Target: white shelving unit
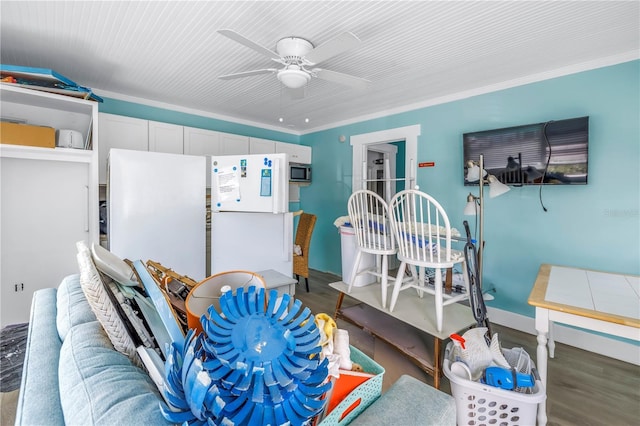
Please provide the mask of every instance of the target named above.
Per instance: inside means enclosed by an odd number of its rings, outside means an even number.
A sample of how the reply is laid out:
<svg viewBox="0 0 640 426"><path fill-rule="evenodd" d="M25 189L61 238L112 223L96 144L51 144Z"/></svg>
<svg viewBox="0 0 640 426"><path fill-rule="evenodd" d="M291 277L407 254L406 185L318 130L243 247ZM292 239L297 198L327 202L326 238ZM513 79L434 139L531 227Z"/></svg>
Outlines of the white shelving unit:
<svg viewBox="0 0 640 426"><path fill-rule="evenodd" d="M33 291L41 288L58 286L63 276L78 272L75 243L81 239L91 243L99 241L97 141L98 137L98 108L95 102L2 84L0 88L1 119L19 120L28 124L80 131L85 138L89 135L91 142L90 149L48 148L0 144L0 180L2 201L0 205L0 261L2 266L0 274L0 322L3 327L8 324L28 321Z"/></svg>

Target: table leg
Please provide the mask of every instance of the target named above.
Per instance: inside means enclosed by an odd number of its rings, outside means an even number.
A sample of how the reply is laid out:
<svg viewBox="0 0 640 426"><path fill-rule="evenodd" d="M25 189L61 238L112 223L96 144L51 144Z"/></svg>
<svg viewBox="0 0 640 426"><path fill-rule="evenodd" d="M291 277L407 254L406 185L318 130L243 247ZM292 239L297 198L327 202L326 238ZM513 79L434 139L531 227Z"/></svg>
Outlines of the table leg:
<svg viewBox="0 0 640 426"><path fill-rule="evenodd" d="M554 330L554 323L550 321L549 326L549 332L548 343L547 343L549 355L550 359L555 357L555 351Z"/></svg>
<svg viewBox="0 0 640 426"><path fill-rule="evenodd" d="M334 314L334 319L337 319L338 317L338 313L341 307L342 301L343 303L344 293L340 292L338 297Z"/></svg>
<svg viewBox="0 0 640 426"><path fill-rule="evenodd" d="M535 327L537 331L537 360L536 364L541 380L546 392L547 384L547 355L547 338L549 331L549 312L547 309L536 307L535 323ZM538 411L538 425L544 426L547 422L546 407L546 400L539 404Z"/></svg>
<svg viewBox="0 0 640 426"><path fill-rule="evenodd" d="M439 390L440 384L441 368L442 364L441 353L441 344L442 342L440 338L434 337L434 364L433 368L434 374L433 373L434 381L434 388Z"/></svg>

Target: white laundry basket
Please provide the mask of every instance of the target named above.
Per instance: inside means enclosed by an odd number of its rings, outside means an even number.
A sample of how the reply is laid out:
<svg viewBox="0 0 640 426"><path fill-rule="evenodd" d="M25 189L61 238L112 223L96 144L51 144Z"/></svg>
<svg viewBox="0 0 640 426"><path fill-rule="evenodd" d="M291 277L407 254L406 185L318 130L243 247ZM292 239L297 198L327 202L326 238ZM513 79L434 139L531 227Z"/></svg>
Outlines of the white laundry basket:
<svg viewBox="0 0 640 426"><path fill-rule="evenodd" d="M536 378L532 393L522 393L515 391L506 390L462 378L452 373L450 369L451 361L449 356L452 343L448 343L443 362L443 372L450 382L451 391L456 403L456 418L458 426L474 425L478 426L483 425L487 426L494 425L536 425L538 405L546 399L545 389L540 379ZM521 360L521 348L503 349L503 353L508 361L514 360ZM529 369L534 368L533 364L529 359ZM512 365L519 370L521 365Z"/></svg>
<svg viewBox="0 0 640 426"><path fill-rule="evenodd" d="M350 277L357 252L357 245L355 231L351 226L340 226L339 231L341 239L342 273L342 281L348 285L350 284ZM362 253L361 260L359 266L359 271L375 267L375 255L368 253ZM361 274L363 275L357 276L353 285L355 287L361 287L372 284L376 281L376 276L369 274Z"/></svg>

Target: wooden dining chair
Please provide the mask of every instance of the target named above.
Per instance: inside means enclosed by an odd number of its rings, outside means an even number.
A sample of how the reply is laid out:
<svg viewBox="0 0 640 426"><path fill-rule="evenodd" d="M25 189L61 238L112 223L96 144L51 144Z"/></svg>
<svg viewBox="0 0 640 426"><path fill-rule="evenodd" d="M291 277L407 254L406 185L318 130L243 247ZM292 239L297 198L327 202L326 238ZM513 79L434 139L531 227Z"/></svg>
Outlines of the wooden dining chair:
<svg viewBox="0 0 640 426"><path fill-rule="evenodd" d="M469 285L466 270L466 263L463 251L453 250L451 246L451 228L447 214L440 204L431 196L418 190L406 190L396 194L390 201L390 220L398 250L397 255L401 263L393 288L389 310L394 310L400 291L410 288L416 288L421 298L425 292L434 295L437 327L438 332L442 330L443 316L443 307L453 303L467 298L469 293ZM458 263L462 265L466 293L456 295L444 294L442 272ZM433 268L435 272L434 285L430 286L425 283L425 268ZM411 267L412 277L408 280L403 280L407 265Z"/></svg>
<svg viewBox="0 0 640 426"><path fill-rule="evenodd" d="M308 266L310 243L317 217L313 214L302 212L299 217L294 244L300 247L302 253L298 254L294 253L293 258L293 271L299 283L301 276L305 278L306 291L309 292L309 282L308 284L309 270Z"/></svg>

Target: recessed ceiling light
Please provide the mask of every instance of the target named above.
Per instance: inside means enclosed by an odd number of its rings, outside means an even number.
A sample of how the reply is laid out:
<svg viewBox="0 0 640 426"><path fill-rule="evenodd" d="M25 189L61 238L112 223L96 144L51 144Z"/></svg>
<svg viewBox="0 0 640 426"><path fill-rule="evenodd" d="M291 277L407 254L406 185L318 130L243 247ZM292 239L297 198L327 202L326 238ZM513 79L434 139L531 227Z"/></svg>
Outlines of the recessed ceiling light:
<svg viewBox="0 0 640 426"><path fill-rule="evenodd" d="M309 118L305 118L305 123L309 123L310 119L309 121Z"/></svg>
<svg viewBox="0 0 640 426"><path fill-rule="evenodd" d="M284 118L282 117L281 117L277 120L282 123L283 121L284 123Z"/></svg>

